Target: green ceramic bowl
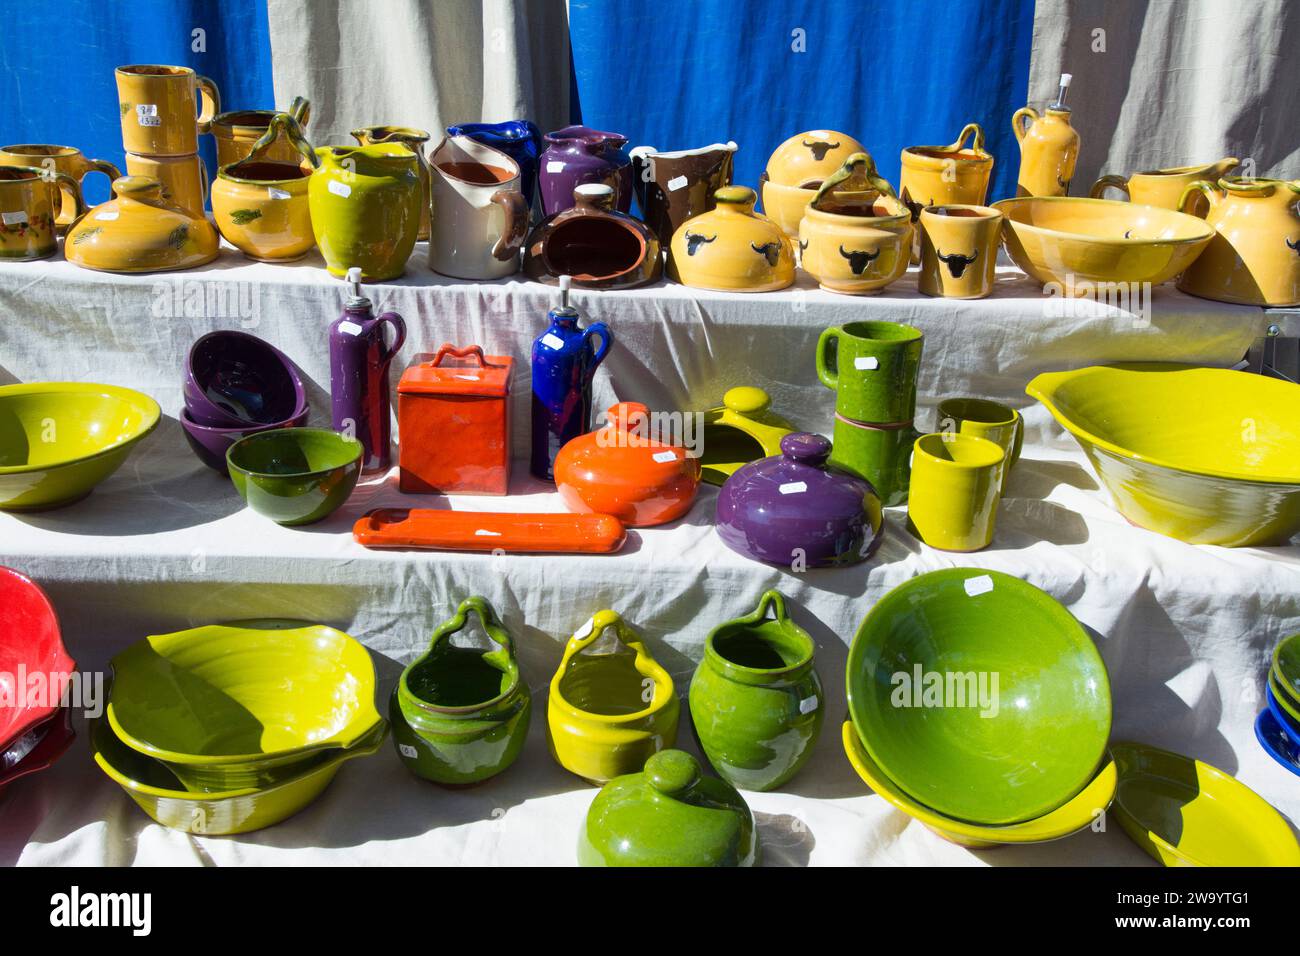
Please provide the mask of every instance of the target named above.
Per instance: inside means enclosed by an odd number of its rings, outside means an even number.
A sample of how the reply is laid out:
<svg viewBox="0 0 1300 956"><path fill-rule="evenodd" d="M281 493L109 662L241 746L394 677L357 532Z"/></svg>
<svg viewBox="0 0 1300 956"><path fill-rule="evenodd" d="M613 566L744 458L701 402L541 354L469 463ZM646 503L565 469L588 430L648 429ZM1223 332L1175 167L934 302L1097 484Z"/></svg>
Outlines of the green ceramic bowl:
<svg viewBox="0 0 1300 956"><path fill-rule="evenodd" d="M363 446L359 441L327 429L302 427L273 430L251 435L234 443L227 452L228 470L236 489L253 510L283 525L304 525L325 519L347 500L360 477Z"/></svg>
<svg viewBox="0 0 1300 956"><path fill-rule="evenodd" d="M212 836L245 833L278 824L311 804L327 787L346 760L375 753L382 745L387 731L386 725L376 726L366 738L351 749L321 755L298 774L266 789L245 788L202 794L188 793L165 765L126 746L114 734L107 720L99 719L92 728L91 749L96 762L156 823L197 835Z"/></svg>
<svg viewBox="0 0 1300 956"><path fill-rule="evenodd" d="M335 628L298 621L270 619L201 627L139 641L112 659L113 683L105 715L115 735L128 747L163 763L192 792L215 792L275 785L323 751L350 750L366 741L384 721L374 706L376 679L370 656L361 644Z"/></svg>
<svg viewBox="0 0 1300 956"><path fill-rule="evenodd" d="M80 500L124 462L133 447L156 427L162 414L157 403L146 395L121 387L88 383L51 382L0 386L0 510L19 511L48 509Z"/></svg>
<svg viewBox="0 0 1300 956"><path fill-rule="evenodd" d="M1272 673L1276 682L1289 698L1289 702L1300 708L1300 632L1282 640L1275 649L1272 661Z"/></svg>
<svg viewBox="0 0 1300 956"><path fill-rule="evenodd" d="M851 719L872 760L909 796L946 817L978 824L1008 825L1040 817L1064 805L1094 778L1104 754L1111 724L1111 699L1106 669L1091 639L1070 613L1046 593L1018 579L995 571L960 568L932 572L909 580L887 594L863 620L849 652L846 681Z"/></svg>

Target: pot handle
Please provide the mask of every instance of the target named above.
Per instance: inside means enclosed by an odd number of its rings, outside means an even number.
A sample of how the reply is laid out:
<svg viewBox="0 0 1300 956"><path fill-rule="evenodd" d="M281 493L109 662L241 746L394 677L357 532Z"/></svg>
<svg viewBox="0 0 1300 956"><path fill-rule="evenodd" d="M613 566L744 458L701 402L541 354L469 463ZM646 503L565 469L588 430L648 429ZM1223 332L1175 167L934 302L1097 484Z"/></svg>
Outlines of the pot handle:
<svg viewBox="0 0 1300 956"><path fill-rule="evenodd" d="M288 110L289 115L298 123L300 127L306 127L309 122L311 108L309 100L306 97L298 96L293 99Z"/></svg>
<svg viewBox="0 0 1300 956"><path fill-rule="evenodd" d="M221 102L218 87L212 79L201 75L196 75L196 83L200 96L202 108L197 120L198 133L204 134L209 132L213 118L221 112L220 106Z"/></svg>
<svg viewBox="0 0 1300 956"><path fill-rule="evenodd" d="M490 640L501 648L506 659L512 659L515 655L513 641L490 603L483 597L475 595L465 599L460 603L454 616L436 629L431 639L430 649L443 639L462 630L468 622L468 617L471 612L477 614L484 632Z"/></svg>
<svg viewBox="0 0 1300 956"><path fill-rule="evenodd" d="M56 221L63 218L64 204L65 197L70 197L74 213L68 222L72 222L79 218L85 213L87 208L83 198L79 182L67 174L42 169L42 176L55 187L56 204L55 217Z"/></svg>
<svg viewBox="0 0 1300 956"><path fill-rule="evenodd" d="M769 589L763 593L757 606L746 619L747 623L757 623L765 619L770 608L772 610L774 620L784 623L790 621L786 610L784 594L775 589Z"/></svg>
<svg viewBox="0 0 1300 956"><path fill-rule="evenodd" d="M972 150L978 153L984 153L985 134L981 126L977 123L972 122L964 126L955 142L945 149L950 152L959 152L963 147L963 143L969 135L973 135Z"/></svg>
<svg viewBox="0 0 1300 956"><path fill-rule="evenodd" d="M575 632L568 642L561 664L561 669L567 666L570 659L593 644L609 629L613 628L620 642L636 652L638 656L646 654L641 636L622 617L618 612L611 610L600 610Z"/></svg>
<svg viewBox="0 0 1300 956"><path fill-rule="evenodd" d="M589 326L583 333L584 344L589 344L593 338L599 338L600 346L595 349L593 357L587 369L588 380L593 376L597 368L604 360L614 342L612 334L604 323L597 322Z"/></svg>
<svg viewBox="0 0 1300 956"><path fill-rule="evenodd" d="M818 340L816 351L816 367L818 378L825 387L835 391L838 387L838 341L841 331L840 327L834 326L823 331ZM830 344L832 340L836 340L836 366L833 370L827 359Z"/></svg>
<svg viewBox="0 0 1300 956"><path fill-rule="evenodd" d="M1221 200L1222 195L1213 183L1203 180L1198 180L1188 185L1181 195L1177 206L1178 211L1186 213L1190 201L1194 194L1199 192L1205 196L1211 209Z"/></svg>
<svg viewBox="0 0 1300 956"><path fill-rule="evenodd" d="M1027 131L1022 119L1027 118L1031 119L1031 124L1038 121L1039 115L1032 107L1027 106L1018 110L1013 114L1012 121L1012 129L1018 143L1022 142Z"/></svg>
<svg viewBox="0 0 1300 956"><path fill-rule="evenodd" d="M492 254L499 261L508 261L517 254L525 239L529 221L529 209L521 193L514 190L497 190L491 197L491 202L502 207L505 214L505 227L501 236L493 247Z"/></svg>
<svg viewBox="0 0 1300 956"><path fill-rule="evenodd" d="M265 132L256 142L248 154L248 159L259 158L281 135L285 136L298 153L305 158L313 169L319 168L320 161L315 151L306 139L297 120L288 113L277 113L272 118Z"/></svg>
<svg viewBox="0 0 1300 956"><path fill-rule="evenodd" d="M1112 188L1124 193L1126 199L1131 201L1131 197L1127 179L1116 175L1107 175L1098 179L1092 186L1089 192L1089 198L1102 198L1106 188Z"/></svg>
<svg viewBox="0 0 1300 956"><path fill-rule="evenodd" d="M445 356L450 355L456 358L476 358L480 367L488 367L482 348L477 345L465 347L457 347L445 342L439 349L432 360L428 363L430 367L439 367Z"/></svg>
<svg viewBox="0 0 1300 956"><path fill-rule="evenodd" d="M406 327L402 316L395 312L385 312L378 317L377 321L391 325L394 331L394 340L392 346L388 348L381 360L381 364L386 365L390 362L400 350L406 338Z"/></svg>

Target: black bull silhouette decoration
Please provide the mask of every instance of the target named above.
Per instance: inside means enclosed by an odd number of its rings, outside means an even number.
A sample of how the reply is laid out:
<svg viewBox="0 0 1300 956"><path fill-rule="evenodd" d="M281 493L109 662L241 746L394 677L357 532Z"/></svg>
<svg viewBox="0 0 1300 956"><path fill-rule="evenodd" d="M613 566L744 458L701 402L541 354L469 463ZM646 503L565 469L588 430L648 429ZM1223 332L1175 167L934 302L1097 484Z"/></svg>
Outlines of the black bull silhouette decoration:
<svg viewBox="0 0 1300 956"><path fill-rule="evenodd" d="M811 142L805 141L801 141L803 146L811 150L816 161L820 162L827 154L830 150L839 149L840 143L833 143L822 141L817 141Z"/></svg>
<svg viewBox="0 0 1300 956"><path fill-rule="evenodd" d="M879 248L873 252L869 250L861 250L847 251L841 244L839 248L840 255L849 261L851 270L854 275L861 275L866 269L880 254Z"/></svg>
<svg viewBox="0 0 1300 956"><path fill-rule="evenodd" d="M1294 251L1296 251L1299 256L1300 254L1300 239L1294 242L1289 239L1284 239L1286 245Z"/></svg>
<svg viewBox="0 0 1300 956"><path fill-rule="evenodd" d="M694 256L702 244L712 243L718 236L706 237L701 234L692 233L688 231L685 235L688 248L688 255Z"/></svg>
<svg viewBox="0 0 1300 956"><path fill-rule="evenodd" d="M946 264L952 278L961 278L967 266L975 262L979 253L978 249L969 257L956 254L944 255L940 250L936 249L937 257L940 261Z"/></svg>
<svg viewBox="0 0 1300 956"><path fill-rule="evenodd" d="M766 259L769 265L775 267L779 261L781 246L779 242L771 242L760 246L751 242L751 248L757 253L763 255Z"/></svg>

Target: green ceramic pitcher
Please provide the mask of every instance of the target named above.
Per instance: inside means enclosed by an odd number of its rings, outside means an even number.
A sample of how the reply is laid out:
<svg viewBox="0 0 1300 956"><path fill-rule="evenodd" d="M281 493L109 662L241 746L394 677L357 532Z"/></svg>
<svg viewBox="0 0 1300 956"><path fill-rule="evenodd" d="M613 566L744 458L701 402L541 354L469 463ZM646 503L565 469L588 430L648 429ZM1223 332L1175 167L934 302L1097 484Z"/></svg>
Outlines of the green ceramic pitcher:
<svg viewBox="0 0 1300 956"><path fill-rule="evenodd" d="M774 789L789 781L805 763L820 731L825 712L821 685L813 664L815 646L809 635L788 618L782 593L768 589L752 613L716 626L705 641L704 657L694 675L689 691L689 708L700 746L718 774L739 789L762 791Z"/></svg>
<svg viewBox="0 0 1300 956"><path fill-rule="evenodd" d="M828 328L819 337L816 354L816 370L821 383L836 392L836 414L850 420L875 424L910 423L914 417L918 374L923 344L923 334L915 327L886 321L858 321Z"/></svg>
<svg viewBox="0 0 1300 956"><path fill-rule="evenodd" d="M527 685L521 681L512 640L488 601L476 595L461 602L454 617L435 630L428 651L404 670L389 704L395 744L402 760L415 775L445 785L464 785L484 781L509 767L522 751L530 720L531 700ZM497 647L489 650L453 646L450 637L464 629L471 612L478 614L483 631Z"/></svg>

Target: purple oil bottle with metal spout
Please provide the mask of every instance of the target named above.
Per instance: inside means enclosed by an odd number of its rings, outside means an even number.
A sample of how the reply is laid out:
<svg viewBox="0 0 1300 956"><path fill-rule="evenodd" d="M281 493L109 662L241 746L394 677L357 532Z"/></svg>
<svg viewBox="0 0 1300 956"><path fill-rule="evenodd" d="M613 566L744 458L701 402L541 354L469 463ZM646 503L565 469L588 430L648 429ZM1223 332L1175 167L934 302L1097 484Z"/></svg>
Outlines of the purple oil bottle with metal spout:
<svg viewBox="0 0 1300 956"><path fill-rule="evenodd" d="M343 313L329 328L332 423L334 429L356 438L364 447L363 472L387 471L390 467L391 405L388 371L389 365L405 340L406 328L402 317L395 312L387 312L375 317L370 299L361 294L361 269L350 268L347 275L350 291ZM394 331L393 344L385 345L384 325L391 325Z"/></svg>

